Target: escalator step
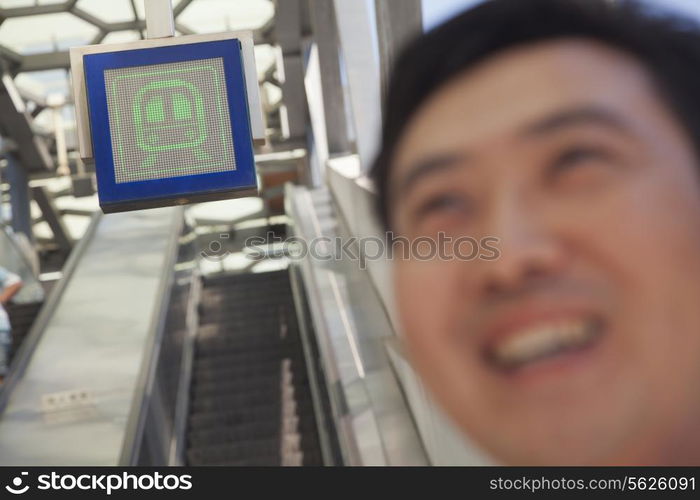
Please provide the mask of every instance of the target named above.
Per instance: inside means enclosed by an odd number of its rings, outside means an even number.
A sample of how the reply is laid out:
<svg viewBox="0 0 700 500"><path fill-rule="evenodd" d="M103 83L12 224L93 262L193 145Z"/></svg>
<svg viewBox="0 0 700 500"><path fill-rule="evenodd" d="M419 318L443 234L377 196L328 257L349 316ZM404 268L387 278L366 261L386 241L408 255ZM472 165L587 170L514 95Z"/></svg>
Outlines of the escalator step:
<svg viewBox="0 0 700 500"><path fill-rule="evenodd" d="M283 426L280 425L279 419L261 421L245 422L215 429L203 429L191 430L188 434L188 440L190 444L194 446L204 443L214 443L235 442L249 438L257 438L278 435ZM313 434L316 430L314 422L310 419L297 419L289 428L302 434L302 442L304 441L307 434Z"/></svg>
<svg viewBox="0 0 700 500"><path fill-rule="evenodd" d="M251 376L258 376L261 374L266 374L279 373L281 362L279 359L247 359L242 357L237 359L235 363L229 364L205 358L196 358L197 367L195 367L194 374L195 379L207 379L230 378L247 374ZM291 360L294 362L299 360Z"/></svg>
<svg viewBox="0 0 700 500"><path fill-rule="evenodd" d="M284 358L289 358L296 353L292 346L276 346L276 348L272 348L265 350L244 350L246 351L237 350L210 355L198 356L198 360L206 366L214 367L220 365L235 365L241 363L266 363L275 361L280 364Z"/></svg>
<svg viewBox="0 0 700 500"><path fill-rule="evenodd" d="M208 395L199 397L195 397L191 403L191 407L194 412L219 411L243 407L260 406L273 402L279 399L279 391L276 391L271 394L268 392L262 391L260 387L251 387L248 391L232 394L222 394L215 397Z"/></svg>
<svg viewBox="0 0 700 500"><path fill-rule="evenodd" d="M232 445L225 443L217 443L205 446L191 446L190 450L205 454L222 456L229 460L242 459L248 456L270 456L279 453L280 445L278 437L267 437L260 439L252 439L248 438L240 441Z"/></svg>
<svg viewBox="0 0 700 500"><path fill-rule="evenodd" d="M279 420L281 419L281 406L280 402L274 403L267 402L266 404L244 408L240 408L206 411L192 411L189 416L189 422L190 430L197 430L203 428L211 429L221 426L232 426L247 422L273 418ZM296 415L300 418L313 418L313 405L308 401L304 401L296 405Z"/></svg>
<svg viewBox="0 0 700 500"><path fill-rule="evenodd" d="M283 449L285 464L322 464L318 441L313 404L311 399L287 270L272 273L237 275L205 278L200 307L200 326L196 340L187 434L187 462L191 465L281 465Z"/></svg>
<svg viewBox="0 0 700 500"><path fill-rule="evenodd" d="M250 383L248 377L239 377L227 379L221 378L213 380L204 380L194 381L192 385L192 394L206 394L223 392L228 393L244 390ZM260 384L270 384L271 387L280 388L280 378L279 374L264 374L258 379ZM306 387L308 383L307 375L305 371L301 373L292 371L292 374L295 386L297 385Z"/></svg>

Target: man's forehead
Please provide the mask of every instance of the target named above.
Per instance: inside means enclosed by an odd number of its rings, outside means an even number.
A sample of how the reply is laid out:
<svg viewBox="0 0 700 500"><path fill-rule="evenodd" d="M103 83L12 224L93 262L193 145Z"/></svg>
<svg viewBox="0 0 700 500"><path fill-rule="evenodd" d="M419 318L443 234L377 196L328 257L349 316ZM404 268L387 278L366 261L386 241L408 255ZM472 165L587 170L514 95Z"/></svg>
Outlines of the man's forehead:
<svg viewBox="0 0 700 500"><path fill-rule="evenodd" d="M418 154L429 152L439 153L458 144L467 149L471 146L488 146L490 142L513 136L529 124L569 109L588 107L615 110L620 113L633 112L654 93L647 70L631 56L597 42L579 39L563 39L534 44L510 50L493 57L458 76L429 98L412 119L399 143L394 164L399 169Z"/></svg>

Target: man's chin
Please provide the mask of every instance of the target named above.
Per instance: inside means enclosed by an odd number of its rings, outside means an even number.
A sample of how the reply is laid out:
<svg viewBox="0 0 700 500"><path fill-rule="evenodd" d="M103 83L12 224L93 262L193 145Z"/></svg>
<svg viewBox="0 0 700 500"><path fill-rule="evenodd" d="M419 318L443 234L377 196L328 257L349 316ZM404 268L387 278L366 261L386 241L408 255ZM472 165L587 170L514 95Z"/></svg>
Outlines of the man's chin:
<svg viewBox="0 0 700 500"><path fill-rule="evenodd" d="M616 425L609 421L602 425L592 425L593 420L601 420L594 417L586 421L554 421L544 418L539 425L519 425L515 423L503 426L498 430L492 427L488 433L482 431L478 435L467 433L478 445L498 463L505 465L524 466L577 466L658 465L658 457L650 458L649 450L642 450L643 444L629 432L632 422Z"/></svg>

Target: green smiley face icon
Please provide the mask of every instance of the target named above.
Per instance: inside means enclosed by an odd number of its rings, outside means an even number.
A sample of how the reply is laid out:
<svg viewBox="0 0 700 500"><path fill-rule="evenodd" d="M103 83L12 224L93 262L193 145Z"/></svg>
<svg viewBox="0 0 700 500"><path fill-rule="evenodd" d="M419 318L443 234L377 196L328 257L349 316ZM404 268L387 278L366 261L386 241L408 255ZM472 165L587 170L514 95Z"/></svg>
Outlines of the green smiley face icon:
<svg viewBox="0 0 700 500"><path fill-rule="evenodd" d="M191 83L177 78L152 82L139 89L135 97L132 108L135 131L138 147L149 153L157 153L181 149L196 148L204 143L207 138L203 99L200 90Z"/></svg>
<svg viewBox="0 0 700 500"><path fill-rule="evenodd" d="M236 170L230 105L228 101L223 58L214 58L171 63L108 69L105 74L115 179L116 183L156 181L167 178L186 177L225 171Z"/></svg>

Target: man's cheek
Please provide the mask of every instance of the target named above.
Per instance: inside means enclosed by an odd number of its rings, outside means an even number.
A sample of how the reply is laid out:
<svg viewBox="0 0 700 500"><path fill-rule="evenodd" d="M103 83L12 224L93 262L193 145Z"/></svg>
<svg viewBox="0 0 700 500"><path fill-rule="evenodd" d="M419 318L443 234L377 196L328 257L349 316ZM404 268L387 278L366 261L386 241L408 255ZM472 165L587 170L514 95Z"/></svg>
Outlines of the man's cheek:
<svg viewBox="0 0 700 500"><path fill-rule="evenodd" d="M446 300L449 295L449 291L452 286L449 273L445 273L439 264L410 261L403 261L398 266L395 275L397 295L399 305L414 308L408 312L421 315L432 309L442 309L449 304Z"/></svg>
<svg viewBox="0 0 700 500"><path fill-rule="evenodd" d="M443 341L450 329L450 325L454 320L455 302L460 300L455 295L449 277L440 273L440 268L426 263L404 262L397 270L395 275L397 300L403 331L411 337L411 341L417 345Z"/></svg>

